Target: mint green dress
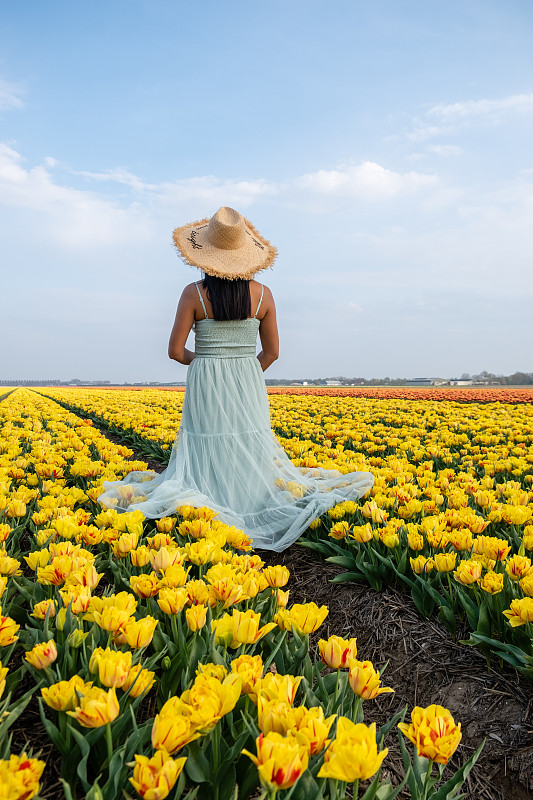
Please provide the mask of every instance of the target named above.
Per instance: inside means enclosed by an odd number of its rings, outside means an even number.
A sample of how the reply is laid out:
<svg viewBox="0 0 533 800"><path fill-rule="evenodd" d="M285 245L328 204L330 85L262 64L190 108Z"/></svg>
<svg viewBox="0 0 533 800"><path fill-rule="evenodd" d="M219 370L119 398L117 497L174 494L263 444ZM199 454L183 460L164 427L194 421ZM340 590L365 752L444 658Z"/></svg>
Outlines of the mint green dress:
<svg viewBox="0 0 533 800"><path fill-rule="evenodd" d="M244 320L218 321L208 317L201 293L198 289L206 317L194 323L195 343L195 358L189 367L181 423L167 469L159 475L153 472L132 472L122 481L106 482L99 501L103 506L125 511L141 510L146 518L158 518L174 514L180 505L206 506L218 512L219 519L244 531L253 541L254 547L280 551L294 543L313 521L334 505L345 500L357 500L372 488L374 480L370 472L357 472L343 474L336 470L302 469L294 466L271 430L269 404L262 369L256 357L256 347L260 322L257 318L263 294L253 317Z"/></svg>

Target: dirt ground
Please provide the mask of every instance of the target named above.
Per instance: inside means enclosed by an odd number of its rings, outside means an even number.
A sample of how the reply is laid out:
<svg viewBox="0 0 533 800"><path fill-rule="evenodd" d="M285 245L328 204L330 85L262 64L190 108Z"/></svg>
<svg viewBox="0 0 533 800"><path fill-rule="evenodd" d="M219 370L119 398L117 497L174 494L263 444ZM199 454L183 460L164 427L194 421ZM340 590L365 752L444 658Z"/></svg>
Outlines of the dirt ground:
<svg viewBox="0 0 533 800"><path fill-rule="evenodd" d="M446 629L435 620L424 620L408 596L391 588L377 592L365 585L356 583L334 584L328 582L340 569L320 559L305 547L294 545L282 554L258 551L266 563L287 565L291 573L290 602L314 602L328 606L329 614L317 638L326 638L333 633L346 637L357 636L358 658L371 660L377 668L389 661L384 676L384 684L395 689L395 694L385 694L364 704L365 722L381 724L407 705L409 715L414 705L427 706L435 702L448 708L457 722L461 722L463 738L453 762L457 767L466 760L485 738L485 747L464 788L468 800L501 800L512 796L514 800L533 798L533 686L510 667L493 664L489 672L484 657L472 648L453 642ZM386 741L390 753L384 763L382 773L397 785L401 774L401 757L396 737L391 733ZM466 630L457 640L468 638Z"/></svg>

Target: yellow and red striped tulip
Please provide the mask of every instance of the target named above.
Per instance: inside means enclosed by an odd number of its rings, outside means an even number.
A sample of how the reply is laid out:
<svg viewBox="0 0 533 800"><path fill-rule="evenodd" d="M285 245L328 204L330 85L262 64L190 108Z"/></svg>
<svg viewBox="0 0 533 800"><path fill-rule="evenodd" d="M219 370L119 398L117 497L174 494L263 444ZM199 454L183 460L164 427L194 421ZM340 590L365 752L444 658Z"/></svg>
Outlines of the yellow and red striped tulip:
<svg viewBox="0 0 533 800"><path fill-rule="evenodd" d="M377 772L388 752L387 748L378 753L376 739L376 724L374 723L368 726L363 723L354 723L345 717L339 717L337 724L337 731L335 739L326 751L323 764L318 774L318 778L327 778L352 783L358 780L367 780Z"/></svg>
<svg viewBox="0 0 533 800"><path fill-rule="evenodd" d="M424 757L436 763L447 764L457 747L461 739L461 724L456 725L453 718L448 710L442 706L433 704L426 708L415 707L411 714L411 723L399 723L398 727L402 732L415 746L419 756Z"/></svg>

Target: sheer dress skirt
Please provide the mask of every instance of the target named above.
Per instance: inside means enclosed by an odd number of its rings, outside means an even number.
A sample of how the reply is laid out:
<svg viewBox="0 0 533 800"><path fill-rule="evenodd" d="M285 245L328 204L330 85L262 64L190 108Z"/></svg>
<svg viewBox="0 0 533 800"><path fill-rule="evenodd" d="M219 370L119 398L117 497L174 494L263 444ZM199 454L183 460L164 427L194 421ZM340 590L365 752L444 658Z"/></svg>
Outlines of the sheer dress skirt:
<svg viewBox="0 0 533 800"><path fill-rule="evenodd" d="M372 474L367 472L341 473L335 470L301 469L294 466L271 430L268 398L262 371L255 354L259 320L251 318L242 321L222 322L206 319L195 324L196 356L189 368L181 422L167 469L159 475L152 472L132 472L122 481L106 482L99 502L104 506L130 511L140 509L148 519L171 515L182 505L206 506L218 512L219 519L244 531L253 541L254 547L281 551L296 541L314 519L339 502L359 499L371 489L374 481Z"/></svg>

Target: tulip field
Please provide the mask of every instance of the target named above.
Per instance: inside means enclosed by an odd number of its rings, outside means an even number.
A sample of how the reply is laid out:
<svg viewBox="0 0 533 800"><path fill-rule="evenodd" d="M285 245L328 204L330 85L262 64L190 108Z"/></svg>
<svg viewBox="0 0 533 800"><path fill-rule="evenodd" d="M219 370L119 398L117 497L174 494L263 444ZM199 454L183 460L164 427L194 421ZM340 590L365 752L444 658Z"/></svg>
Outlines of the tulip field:
<svg viewBox="0 0 533 800"><path fill-rule="evenodd" d="M209 508L179 507L171 517L147 521L140 511L105 510L97 503L104 481L166 463L180 423L183 391L51 388L5 390L0 404L0 800L26 800L31 797L100 800L179 800L305 799L440 800L468 796L470 776L480 767L484 743L463 753L466 737L456 714L424 697L375 723L376 711L395 690L394 676L357 646L357 629L341 635L328 627L328 604L292 601L287 567L255 550L245 533L223 524ZM294 464L304 470L372 471L376 480L369 496L331 507L294 546L317 563L336 567L330 591L363 583L379 593L393 586L411 599L421 618L439 623L450 643L464 642L479 656L480 669L505 668L523 682L533 681L533 397L527 390L421 393L358 391L271 392L271 426ZM394 782L386 764L397 760ZM299 486L286 486L297 497Z"/></svg>

